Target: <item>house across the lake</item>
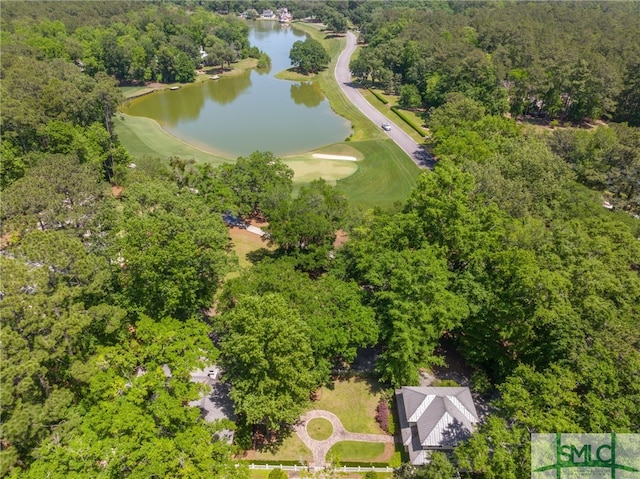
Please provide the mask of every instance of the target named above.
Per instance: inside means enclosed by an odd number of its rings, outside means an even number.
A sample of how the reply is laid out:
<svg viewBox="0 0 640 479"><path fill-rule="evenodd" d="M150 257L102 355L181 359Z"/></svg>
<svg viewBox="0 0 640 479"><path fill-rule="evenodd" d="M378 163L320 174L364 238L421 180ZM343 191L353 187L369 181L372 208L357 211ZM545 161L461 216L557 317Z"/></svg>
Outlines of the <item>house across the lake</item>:
<svg viewBox="0 0 640 479"><path fill-rule="evenodd" d="M276 16L272 10L268 9L264 10L261 16L262 19L266 19L275 20L276 18Z"/></svg>
<svg viewBox="0 0 640 479"><path fill-rule="evenodd" d="M287 8L283 7L284 8L278 8L277 12L278 14L278 19L280 23L288 23L292 21L293 19L291 12L290 14Z"/></svg>
<svg viewBox="0 0 640 479"><path fill-rule="evenodd" d="M396 391L397 406L403 444L409 455L411 465L421 465L429 462L429 455L431 451L445 451L452 450L458 442L468 438L474 430L478 420L478 415L469 388L463 387L403 387Z"/></svg>

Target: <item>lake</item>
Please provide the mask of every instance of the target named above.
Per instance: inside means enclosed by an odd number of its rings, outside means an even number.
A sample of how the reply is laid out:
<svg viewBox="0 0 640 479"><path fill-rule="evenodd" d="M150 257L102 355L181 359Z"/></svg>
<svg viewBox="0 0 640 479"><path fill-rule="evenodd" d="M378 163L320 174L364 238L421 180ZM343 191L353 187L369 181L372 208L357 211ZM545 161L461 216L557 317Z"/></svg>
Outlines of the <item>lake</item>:
<svg viewBox="0 0 640 479"><path fill-rule="evenodd" d="M315 82L294 82L276 79L275 74L290 67L289 52L294 42L306 38L305 34L290 26L271 21L250 21L250 43L269 55L273 64L268 72L249 70L239 76L226 78L222 74L220 79L184 86L178 90L158 92L132 100L124 112L130 115L149 117L159 122L164 129L179 138L200 147L228 157L246 156L255 150L270 151L279 156L289 155L306 151L328 144L344 141L351 133L351 126L349 122L332 111L328 101Z"/></svg>

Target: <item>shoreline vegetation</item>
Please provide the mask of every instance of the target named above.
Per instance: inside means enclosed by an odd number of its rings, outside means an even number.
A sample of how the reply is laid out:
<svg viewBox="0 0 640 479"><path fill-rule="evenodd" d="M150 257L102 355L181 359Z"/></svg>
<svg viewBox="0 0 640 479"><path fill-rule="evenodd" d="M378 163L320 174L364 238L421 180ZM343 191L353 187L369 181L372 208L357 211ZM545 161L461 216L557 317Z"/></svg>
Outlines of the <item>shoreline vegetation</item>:
<svg viewBox="0 0 640 479"><path fill-rule="evenodd" d="M211 76L216 75L228 78L242 75L245 71L257 68L258 60L254 58L245 58L233 64L233 68L207 67L196 70L196 75L194 81L189 83L181 83L177 82L165 84L150 82L144 85L138 86L126 86L120 88L124 96L126 101L144 96L154 92L170 90L177 87L184 88L203 82L211 80Z"/></svg>
<svg viewBox="0 0 640 479"><path fill-rule="evenodd" d="M287 81L317 82L334 112L351 122L352 132L346 141L280 157L294 170L294 183L303 184L321 178L337 186L353 205L390 207L394 202L403 200L415 183L420 171L403 151L389 139L342 94L333 74L339 53L344 49L345 36L325 38L324 25L293 22L291 28L297 28L322 43L332 59L327 69L315 74L304 75L289 69L276 73L276 78ZM177 156L214 164L234 162L236 158L228 156L209 148L203 147L181 139L168 132L154 119L131 116L121 111L114 122L116 131L122 143L134 158L152 157L165 158ZM200 70L194 83L187 84L167 84L150 91L144 91L146 87L140 87L137 91L132 87L123 87L127 101L157 91L164 91L176 86L187 88L204 81L209 81L211 75L237 76L257 66L257 59L250 58L234 63L231 70L220 73L218 68ZM312 154L342 154L356 157L362 161L352 162L314 158ZM346 148L352 152L348 153L335 152Z"/></svg>

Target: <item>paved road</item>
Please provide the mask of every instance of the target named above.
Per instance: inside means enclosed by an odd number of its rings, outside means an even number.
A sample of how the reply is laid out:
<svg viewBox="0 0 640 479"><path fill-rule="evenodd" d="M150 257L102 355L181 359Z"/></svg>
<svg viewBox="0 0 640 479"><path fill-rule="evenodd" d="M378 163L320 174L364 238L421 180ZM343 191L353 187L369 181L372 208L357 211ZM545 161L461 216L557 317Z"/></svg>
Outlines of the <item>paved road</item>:
<svg viewBox="0 0 640 479"><path fill-rule="evenodd" d="M379 127L384 121L392 123L392 130L385 132L395 143L407 153L420 168L433 168L434 164L434 159L420 144L416 142L407 134L391 122L388 118L373 107L361 94L358 89L358 86L351 81L351 74L349 68L350 59L357 46L357 41L356 36L351 32L347 32L347 46L341 53L337 61L334 74L337 82L344 93L359 110Z"/></svg>
<svg viewBox="0 0 640 479"><path fill-rule="evenodd" d="M336 443L342 441L359 441L370 442L393 443L394 439L392 435L355 433L346 430L337 416L329 411L321 410L312 410L303 415L298 424L294 426L295 432L306 446L312 451L314 458L312 467L319 467L324 468L326 465L326 456L330 448ZM312 439L309 435L306 428L309 421L315 418L323 418L331 422L333 429L333 433L328 439L320 441Z"/></svg>

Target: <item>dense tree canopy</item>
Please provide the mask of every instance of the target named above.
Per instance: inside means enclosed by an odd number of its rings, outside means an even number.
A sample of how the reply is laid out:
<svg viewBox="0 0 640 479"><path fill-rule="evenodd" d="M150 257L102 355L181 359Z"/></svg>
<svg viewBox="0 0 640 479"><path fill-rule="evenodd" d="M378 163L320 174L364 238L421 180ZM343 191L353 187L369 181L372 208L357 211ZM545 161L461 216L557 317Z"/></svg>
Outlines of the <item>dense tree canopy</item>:
<svg viewBox="0 0 640 479"><path fill-rule="evenodd" d="M119 233L113 248L113 261L120 270L116 288L123 304L131 310L136 310L155 317L171 316L182 319L189 318L200 309L210 306L213 294L228 270L229 262L227 255L228 238L220 216L213 214L198 197L186 191L179 197L175 188L156 182L147 181L130 185L123 194L123 213L118 225Z"/></svg>
<svg viewBox="0 0 640 479"><path fill-rule="evenodd" d="M419 369L443 363L437 349L446 339L477 373L471 387L496 399L478 432L449 456L435 454L428 468L401 467L395 477L521 478L529 474L530 432L637 432L640 428L640 247L637 106L637 8L625 3L555 3L291 2L295 16L317 15L339 31L345 18L361 27L361 38L369 43L352 63L353 75L398 89L405 107L427 106L436 169L424 172L406 201L392 210L351 214L348 244L337 250L332 242L349 213L345 198L321 180L293 189L293 171L269 152L259 152L217 168L174 157L165 171L151 160L155 176L125 167L130 159L114 134L111 122L120 98L117 82L189 80L203 46L216 65L250 53L244 22L210 12L270 8L249 0L191 5L108 2L96 3L10 2L2 8L2 196L1 267L0 474L16 477L247 477L246 468L230 460L236 449L222 439L221 430L233 424L204 422L198 409L186 406L202 389L188 379L190 371L218 362L224 367L241 428L250 433L287 433L317 386L349 368L361 347L375 346L379 379L387 386L417 384ZM267 219L274 250L251 255L255 264L219 289L234 260L220 215L226 212ZM503 112L535 114L572 120L608 116L627 122L584 129L559 128L540 130L521 126Z"/></svg>
<svg viewBox="0 0 640 479"><path fill-rule="evenodd" d="M261 297L251 296L240 298L237 306L221 317L223 332L221 363L225 371L225 377L231 384L230 396L234 400L235 410L244 424L256 427L263 427L265 432L269 433L282 431L295 421L308 401L312 390L318 383L318 377L314 370L314 359L305 325L297 311L288 308L287 303L279 294L266 294Z"/></svg>
<svg viewBox="0 0 640 479"><path fill-rule="evenodd" d="M194 68L201 62L200 50L201 46L214 58L218 58L218 47L222 48L224 62L247 57L249 53L248 26L233 16L220 16L197 6L192 12L173 4L160 4L151 6L129 5L124 16L117 8L113 9L111 21L108 16L79 25L75 16L59 12L54 17L62 20L51 20L37 12L38 6L44 2L33 2L34 20L27 21L12 10L25 9L8 5L9 14L5 23L7 34L2 44L10 54L31 55L41 60L54 58L74 63L91 76L104 72L122 82L160 81L165 82L191 82L195 76ZM81 5L71 5L71 11L86 18L96 15Z"/></svg>
<svg viewBox="0 0 640 479"><path fill-rule="evenodd" d="M322 179L313 181L307 186L301 188L296 198L289 201L282 201L269 217L270 223L268 230L270 234L270 240L286 251L295 250L307 251L315 248L324 249L331 247L335 239L335 233L342 225L346 212L346 199Z"/></svg>
<svg viewBox="0 0 640 479"><path fill-rule="evenodd" d="M272 260L265 259L257 264L239 278L226 282L219 306L224 311L231 309L244 295L278 293L287 303L289 309L298 313L306 328L306 332L313 350L315 361L315 371L322 380L328 380L332 368L343 368L356 358L357 348L376 344L378 337L378 327L376 323L373 310L362 304L362 293L354 282L346 282L330 275L324 275L314 280L306 273L295 269L295 262L285 257Z"/></svg>
<svg viewBox="0 0 640 479"><path fill-rule="evenodd" d="M481 103L491 113L501 113L509 110L516 115L529 114L566 118L573 121L581 121L587 118L612 117L638 125L633 105L637 104L637 59L640 54L640 42L637 35L638 11L634 4L598 2L583 3L523 2L508 3L399 2L377 9L374 1L348 6L346 13L359 27L366 46L351 66L353 75L361 79L384 83L385 78L398 75L404 85L417 87L426 108L440 106L449 92L460 92Z"/></svg>
<svg viewBox="0 0 640 479"><path fill-rule="evenodd" d="M329 64L330 58L325 49L320 42L312 38L308 38L303 41L296 41L293 45L289 57L293 66L297 68L299 72L304 74L315 73L322 69L326 68Z"/></svg>

